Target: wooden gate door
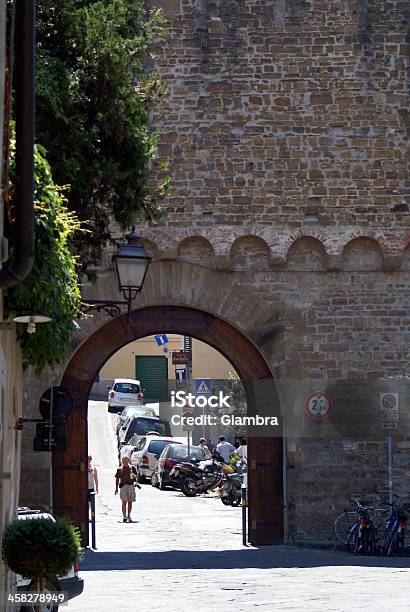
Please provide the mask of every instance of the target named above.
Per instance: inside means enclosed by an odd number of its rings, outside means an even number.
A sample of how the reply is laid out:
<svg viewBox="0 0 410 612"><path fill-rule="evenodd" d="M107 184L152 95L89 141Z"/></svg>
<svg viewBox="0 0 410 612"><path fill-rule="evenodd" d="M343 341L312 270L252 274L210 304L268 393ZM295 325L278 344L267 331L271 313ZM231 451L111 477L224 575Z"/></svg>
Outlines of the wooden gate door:
<svg viewBox="0 0 410 612"><path fill-rule="evenodd" d="M53 452L53 511L56 516L64 516L70 519L81 531L83 545L88 545L87 516L88 508L87 461L87 408L82 397L74 399L74 407L67 421L67 447L65 452ZM73 393L73 389L69 390Z"/></svg>
<svg viewBox="0 0 410 612"><path fill-rule="evenodd" d="M250 437L248 441L248 497L249 503L248 526L248 538L250 543L254 545L282 544L284 535L283 530L283 507L282 438Z"/></svg>

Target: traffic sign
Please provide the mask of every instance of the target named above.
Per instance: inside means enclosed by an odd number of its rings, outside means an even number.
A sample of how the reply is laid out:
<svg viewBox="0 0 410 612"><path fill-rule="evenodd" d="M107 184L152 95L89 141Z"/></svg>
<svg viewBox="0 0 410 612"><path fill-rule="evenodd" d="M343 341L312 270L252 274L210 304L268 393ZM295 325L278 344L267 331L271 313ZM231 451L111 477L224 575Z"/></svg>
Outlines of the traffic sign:
<svg viewBox="0 0 410 612"><path fill-rule="evenodd" d="M168 338L166 334L161 334L159 335L155 335L154 338L155 339L158 346L162 346L169 342Z"/></svg>
<svg viewBox="0 0 410 612"><path fill-rule="evenodd" d="M173 351L172 354L172 364L175 365L191 365L192 361L192 354L191 352L183 351Z"/></svg>
<svg viewBox="0 0 410 612"><path fill-rule="evenodd" d="M398 428L399 416L399 400L398 393L394 392L390 392L388 393L380 393L381 422L382 428L385 431L394 430Z"/></svg>
<svg viewBox="0 0 410 612"><path fill-rule="evenodd" d="M185 368L175 368L175 375L176 387L181 388L185 387L187 382L187 372Z"/></svg>
<svg viewBox="0 0 410 612"><path fill-rule="evenodd" d="M51 428L49 421L45 421L36 424L36 436L49 439L50 435L50 429L51 431L51 438L64 438L66 435L66 423L64 422L51 423Z"/></svg>
<svg viewBox="0 0 410 612"><path fill-rule="evenodd" d="M46 420L50 419L51 411L53 420L65 420L71 412L73 405L73 400L69 391L63 387L59 386L54 386L52 389L50 388L45 391L40 399L39 408L41 416ZM51 409L51 390L52 392L53 402L52 411Z"/></svg>
<svg viewBox="0 0 410 612"><path fill-rule="evenodd" d="M188 411L183 413L181 421L182 421L184 431L192 431L194 428L194 424L188 423L186 422L188 418L190 419L194 419L194 414Z"/></svg>
<svg viewBox="0 0 410 612"><path fill-rule="evenodd" d="M51 443L49 442L48 438L42 438L35 436L33 444L33 450L38 452L57 451L66 451L66 438L52 438Z"/></svg>
<svg viewBox="0 0 410 612"><path fill-rule="evenodd" d="M333 406L333 402L329 395L324 392L320 391L311 393L306 399L305 404L305 410L309 417L315 420L323 420L328 418L330 412Z"/></svg>
<svg viewBox="0 0 410 612"><path fill-rule="evenodd" d="M212 380L208 378L199 378L194 380L195 386L195 394L198 395L211 395L212 393Z"/></svg>
<svg viewBox="0 0 410 612"><path fill-rule="evenodd" d="M45 421L36 424L36 435L33 446L34 451L65 451L66 447L66 422L56 422L50 423L50 421Z"/></svg>
<svg viewBox="0 0 410 612"><path fill-rule="evenodd" d="M398 428L398 421L382 421L381 426L382 431L386 431L397 430Z"/></svg>
<svg viewBox="0 0 410 612"><path fill-rule="evenodd" d="M398 393L380 393L380 405L383 411L387 413L392 413L390 412L398 411L399 406Z"/></svg>

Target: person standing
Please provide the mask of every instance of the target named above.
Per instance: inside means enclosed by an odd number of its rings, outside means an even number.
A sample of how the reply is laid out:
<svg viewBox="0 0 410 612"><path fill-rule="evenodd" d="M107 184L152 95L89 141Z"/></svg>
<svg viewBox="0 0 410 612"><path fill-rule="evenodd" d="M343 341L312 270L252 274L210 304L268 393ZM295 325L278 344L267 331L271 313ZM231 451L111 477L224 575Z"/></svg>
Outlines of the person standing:
<svg viewBox="0 0 410 612"><path fill-rule="evenodd" d="M247 440L243 437L240 441L240 446L236 449L236 453L240 456L241 460L247 463Z"/></svg>
<svg viewBox="0 0 410 612"><path fill-rule="evenodd" d="M120 492L120 497L122 504L122 508L123 522L133 522L131 518L132 505L136 500L135 486L139 486L137 482L137 473L135 467L129 465L129 457L125 455L122 458L122 466L118 468L115 477L116 481L115 494L116 496L119 488Z"/></svg>
<svg viewBox="0 0 410 612"><path fill-rule="evenodd" d="M205 453L205 459L209 459L211 457L211 453L207 445L206 444L206 439L202 437L199 441L199 447L203 449Z"/></svg>
<svg viewBox="0 0 410 612"><path fill-rule="evenodd" d="M98 494L98 473L96 468L92 464L92 457L90 454L88 457L88 496L89 502L91 499L91 494L96 493Z"/></svg>
<svg viewBox="0 0 410 612"><path fill-rule="evenodd" d="M226 441L224 436L220 436L218 445L216 447L217 452L221 455L226 463L228 463L231 454L235 451L235 447L230 443Z"/></svg>

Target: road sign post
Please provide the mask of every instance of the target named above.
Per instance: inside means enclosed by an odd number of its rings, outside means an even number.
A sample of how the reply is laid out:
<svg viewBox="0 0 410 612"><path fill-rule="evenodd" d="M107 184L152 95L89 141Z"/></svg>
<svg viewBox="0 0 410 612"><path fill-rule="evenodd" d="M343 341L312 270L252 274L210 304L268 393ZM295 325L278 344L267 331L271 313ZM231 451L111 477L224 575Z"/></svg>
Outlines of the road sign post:
<svg viewBox="0 0 410 612"><path fill-rule="evenodd" d="M194 414L188 411L183 413L182 418L183 430L187 432L188 457L188 461L190 458L190 433L193 429L194 425L188 422L187 423L188 419L194 419Z"/></svg>
<svg viewBox="0 0 410 612"><path fill-rule="evenodd" d="M194 383L195 395L201 395L208 396L212 394L212 380L209 378L197 378ZM205 435L205 407L203 403L202 408L202 437L206 436Z"/></svg>
<svg viewBox="0 0 410 612"><path fill-rule="evenodd" d="M388 432L387 434L388 476L389 502L393 504L393 441L391 431L398 430L399 416L399 397L397 392L390 392L388 393L380 393L380 404L382 423L381 421L382 430Z"/></svg>

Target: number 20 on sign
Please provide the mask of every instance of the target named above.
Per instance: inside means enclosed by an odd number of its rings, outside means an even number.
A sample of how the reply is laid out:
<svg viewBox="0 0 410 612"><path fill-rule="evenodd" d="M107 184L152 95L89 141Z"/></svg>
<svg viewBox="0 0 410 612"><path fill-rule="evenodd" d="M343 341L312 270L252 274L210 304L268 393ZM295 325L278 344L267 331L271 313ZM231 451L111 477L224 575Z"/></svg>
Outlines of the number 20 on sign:
<svg viewBox="0 0 410 612"><path fill-rule="evenodd" d="M315 420L323 420L327 418L331 409L333 405L332 401L329 395L324 392L313 392L306 398L305 405L305 410L309 417Z"/></svg>

